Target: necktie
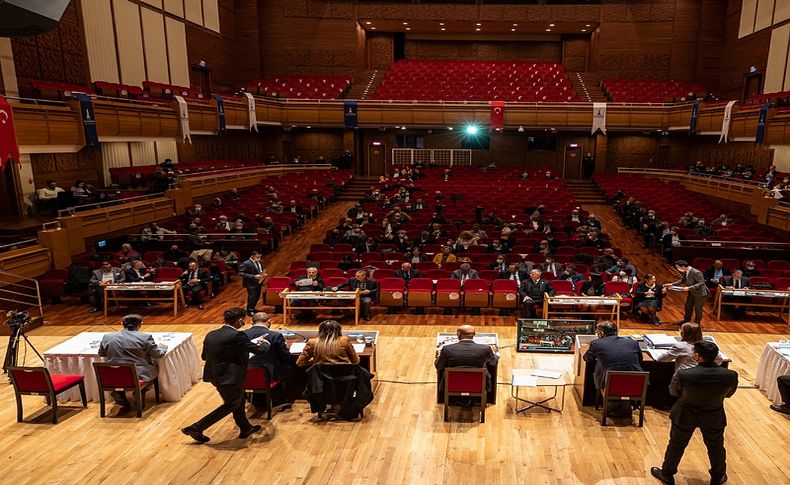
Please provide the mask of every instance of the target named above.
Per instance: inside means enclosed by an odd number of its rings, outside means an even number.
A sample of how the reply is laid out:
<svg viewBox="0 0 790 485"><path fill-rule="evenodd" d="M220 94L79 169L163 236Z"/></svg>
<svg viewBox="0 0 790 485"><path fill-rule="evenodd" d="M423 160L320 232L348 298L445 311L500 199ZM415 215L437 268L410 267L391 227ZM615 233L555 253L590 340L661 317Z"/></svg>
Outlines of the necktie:
<svg viewBox="0 0 790 485"><path fill-rule="evenodd" d="M737 280L736 281L735 287L737 288L740 288L741 286L741 280L739 279Z"/></svg>
<svg viewBox="0 0 790 485"><path fill-rule="evenodd" d="M196 273L198 272L195 270L191 272L190 280L194 280L197 279Z"/></svg>
<svg viewBox="0 0 790 485"><path fill-rule="evenodd" d="M260 263L257 261L255 261L256 268L258 273L261 273L262 271L262 269Z"/></svg>

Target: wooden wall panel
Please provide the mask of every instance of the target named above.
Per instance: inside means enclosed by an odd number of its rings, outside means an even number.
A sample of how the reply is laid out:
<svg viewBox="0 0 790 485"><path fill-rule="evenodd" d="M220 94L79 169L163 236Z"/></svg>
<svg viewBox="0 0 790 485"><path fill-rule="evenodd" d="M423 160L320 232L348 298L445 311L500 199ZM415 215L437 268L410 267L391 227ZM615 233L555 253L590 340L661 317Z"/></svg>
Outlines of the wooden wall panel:
<svg viewBox="0 0 790 485"><path fill-rule="evenodd" d="M90 68L90 81L100 80L110 82L119 82L119 78L111 4L106 0L81 0L80 4L82 8L81 16L85 32L85 40L87 47L87 55Z"/></svg>
<svg viewBox="0 0 790 485"><path fill-rule="evenodd" d="M164 0L163 8L166 12L171 13L179 17L183 18L184 14L184 9L183 0Z"/></svg>
<svg viewBox="0 0 790 485"><path fill-rule="evenodd" d="M203 23L204 27L213 31L218 32L220 31L219 11L218 0L202 0L203 16Z"/></svg>
<svg viewBox="0 0 790 485"><path fill-rule="evenodd" d="M64 14L57 28L47 33L36 36L24 37L17 37L10 39L12 48L17 80L19 91L22 96L29 96L33 94L29 81L34 79L67 82L77 84L88 84L90 76L87 57L82 38L82 28L79 17L77 3L72 1Z"/></svg>
<svg viewBox="0 0 790 485"><path fill-rule="evenodd" d="M562 58L562 45L561 41L535 42L492 42L478 41L470 42L421 40L405 40L406 58L416 59L476 60L480 59L493 60L531 60L561 62Z"/></svg>
<svg viewBox="0 0 790 485"><path fill-rule="evenodd" d="M759 0L757 6L755 15L754 30L758 31L773 25L773 16L775 4L775 0ZM779 0L779 3L787 2L784 0Z"/></svg>
<svg viewBox="0 0 790 485"><path fill-rule="evenodd" d="M768 29L742 38L738 37L740 21L740 8L728 9L724 41L724 51L726 55L722 57L721 69L720 95L732 99L740 99L742 95L744 78L750 66L754 66L759 70L765 70L768 56L771 34Z"/></svg>
<svg viewBox="0 0 790 485"><path fill-rule="evenodd" d="M167 56L168 62L170 83L175 85L184 86L188 86L190 83L189 65L187 51L185 25L182 21L166 17L165 21L167 48Z"/></svg>
<svg viewBox="0 0 790 485"><path fill-rule="evenodd" d="M607 136L606 172L615 172L618 167L633 167L656 168L659 141L657 136L613 134Z"/></svg>
<svg viewBox="0 0 790 485"><path fill-rule="evenodd" d="M788 56L788 46L790 43L790 25L785 25L772 30L764 82L764 92L780 92L784 90L786 84L785 81L789 61Z"/></svg>
<svg viewBox="0 0 790 485"><path fill-rule="evenodd" d="M185 18L189 21L199 25L203 25L203 8L201 0L184 0Z"/></svg>
<svg viewBox="0 0 790 485"><path fill-rule="evenodd" d="M145 61L143 51L143 41L140 17L140 6L127 0L113 0L113 5L120 71L120 82L126 84L140 86L146 79Z"/></svg>
<svg viewBox="0 0 790 485"><path fill-rule="evenodd" d="M739 38L744 37L754 32L754 27L756 16L757 0L742 0L742 5L740 14L739 33Z"/></svg>
<svg viewBox="0 0 790 485"><path fill-rule="evenodd" d="M219 92L233 91L243 82L260 78L260 67L257 2L253 0L222 0L219 4L220 33L216 34L191 24L186 24L186 37L187 55L189 64L196 64L203 59L211 71L213 90ZM239 55L239 46L243 46L244 55ZM244 33L237 35L237 30Z"/></svg>
<svg viewBox="0 0 790 485"><path fill-rule="evenodd" d="M67 190L77 180L81 180L98 187L104 186L101 174L101 151L84 149L76 153L30 154L30 160L34 178L37 189L45 186L47 180L56 180L60 186Z"/></svg>
<svg viewBox="0 0 790 485"><path fill-rule="evenodd" d="M170 83L170 78L168 70L167 49L164 26L164 19L162 14L146 8L141 8L141 14L143 33L145 40L145 54L147 74L148 80L163 83Z"/></svg>
<svg viewBox="0 0 790 485"><path fill-rule="evenodd" d="M237 133L231 133L226 136L192 136L192 144L177 144L178 158L179 162L210 160L263 160L268 153L264 151L264 142L263 137L257 134ZM275 133L283 133L280 128Z"/></svg>

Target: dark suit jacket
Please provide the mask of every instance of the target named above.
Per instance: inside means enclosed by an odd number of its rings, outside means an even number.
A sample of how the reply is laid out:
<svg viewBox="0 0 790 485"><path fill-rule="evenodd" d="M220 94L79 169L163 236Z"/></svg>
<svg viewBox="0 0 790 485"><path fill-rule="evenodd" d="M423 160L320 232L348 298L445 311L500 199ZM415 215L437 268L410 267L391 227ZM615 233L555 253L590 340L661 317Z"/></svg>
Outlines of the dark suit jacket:
<svg viewBox="0 0 790 485"><path fill-rule="evenodd" d="M688 272L681 275L681 279L672 284L686 284L689 289L689 295L695 297L702 296L706 296L710 293L705 284L705 278L702 272L692 267L693 268L689 268Z"/></svg>
<svg viewBox="0 0 790 485"><path fill-rule="evenodd" d="M710 281L714 279L713 278L715 273L715 268L712 266L705 270L703 274L706 281ZM722 277L730 276L731 272L728 268L724 267L722 269Z"/></svg>
<svg viewBox="0 0 790 485"><path fill-rule="evenodd" d="M404 279L407 286L411 279L424 277L421 271L412 268L407 276L406 271L400 269L395 271L395 275L396 277Z"/></svg>
<svg viewBox="0 0 790 485"><path fill-rule="evenodd" d="M133 282L154 281L151 279L147 280L140 278L137 274L133 269L130 269L125 272L125 281L135 283ZM143 276L149 274L149 271L144 268L140 271Z"/></svg>
<svg viewBox="0 0 790 485"><path fill-rule="evenodd" d="M290 284L290 285L294 291L320 291L324 289L324 284L323 279L317 274L313 285L309 286L300 286L296 285L296 282L305 279L309 279L309 277L306 273L295 278Z"/></svg>
<svg viewBox="0 0 790 485"><path fill-rule="evenodd" d="M434 360L439 379L439 388L443 393L444 385L444 369L450 367L466 367L481 368L487 366L495 366L498 362L498 358L489 346L478 344L470 339L465 339L453 344L445 345L441 350L438 357ZM491 389L492 381L491 383L492 376L487 375L487 390Z"/></svg>
<svg viewBox="0 0 790 485"><path fill-rule="evenodd" d="M204 339L202 358L205 362L203 380L218 385L242 385L245 381L250 353L264 354L269 351L270 345L267 340L258 345L250 341L246 334L224 324L221 328L209 332Z"/></svg>
<svg viewBox="0 0 790 485"><path fill-rule="evenodd" d="M726 424L726 419L723 403L724 399L733 395L737 389L738 381L738 374L714 363L701 363L695 367L680 370L675 373L670 388L670 394L679 396L670 413L670 417L673 424L684 426L702 426L723 428Z"/></svg>
<svg viewBox="0 0 790 485"><path fill-rule="evenodd" d="M205 286L208 285L211 280L211 276L209 271L204 268L198 268L197 273L197 279L199 279L201 284ZM181 280L184 285L188 285L190 278L191 270L187 269L187 274L180 277Z"/></svg>
<svg viewBox="0 0 790 485"><path fill-rule="evenodd" d="M517 270L515 274L518 274L518 278L519 282L522 282L529 279L529 272L525 271ZM512 274L508 271L503 271L505 272L500 272L496 279L512 279Z"/></svg>
<svg viewBox="0 0 790 485"><path fill-rule="evenodd" d="M370 291L369 297L376 301L379 291L380 291L380 287L377 281L367 278L367 287L366 289ZM351 278L338 286L338 290L347 290L352 291L357 288L357 281L355 278Z"/></svg>
<svg viewBox="0 0 790 485"><path fill-rule="evenodd" d="M248 259L239 265L239 274L242 279L242 285L246 288L254 288L262 284L255 277L263 271L258 271L256 265L249 259ZM263 270L263 262L260 263L262 270Z"/></svg>
<svg viewBox="0 0 790 485"><path fill-rule="evenodd" d="M272 381L278 381L286 378L292 373L292 359L284 337L280 332L274 331L262 326L254 326L244 331L244 333L251 341L266 334L265 340L270 343L270 351L265 354L259 354L252 357L249 362L250 366L261 367L265 367Z"/></svg>
<svg viewBox="0 0 790 485"><path fill-rule="evenodd" d="M735 287L735 282L733 276L727 276L721 279L721 285L725 287ZM748 277L742 275L741 281L740 288L750 288L750 281Z"/></svg>
<svg viewBox="0 0 790 485"><path fill-rule="evenodd" d="M605 379L607 370L630 371L642 371L641 363L643 359L642 351L636 341L628 337L609 336L590 341L589 349L582 358L588 362L596 362L594 377L596 387L600 389L605 385Z"/></svg>
<svg viewBox="0 0 790 485"><path fill-rule="evenodd" d="M555 291L551 285L547 280L540 279L535 283L529 276L527 279L522 281L519 291L522 297L529 296L533 301L538 302L538 301L542 302L544 298L544 293L548 293L550 296L554 296Z"/></svg>

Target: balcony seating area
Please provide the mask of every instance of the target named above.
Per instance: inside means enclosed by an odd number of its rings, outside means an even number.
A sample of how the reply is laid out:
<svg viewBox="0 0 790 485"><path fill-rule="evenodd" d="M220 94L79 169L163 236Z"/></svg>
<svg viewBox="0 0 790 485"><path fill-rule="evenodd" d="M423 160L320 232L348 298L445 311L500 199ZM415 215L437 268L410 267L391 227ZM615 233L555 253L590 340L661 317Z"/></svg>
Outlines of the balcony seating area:
<svg viewBox="0 0 790 485"><path fill-rule="evenodd" d="M707 93L701 85L682 81L666 80L602 80L601 87L611 102L658 103L669 103L689 100L695 97L702 97ZM695 96L688 96L693 92Z"/></svg>
<svg viewBox="0 0 790 485"><path fill-rule="evenodd" d="M204 161L184 162L176 164L176 170L182 174L197 174L204 172L233 169L241 169L262 166L263 162L259 160L208 160ZM115 167L109 168L111 179L113 185L130 186L144 186L150 183L158 165L144 165L146 166L123 167Z"/></svg>
<svg viewBox="0 0 790 485"><path fill-rule="evenodd" d="M570 102L578 100L567 73L562 64L518 61L453 61L401 60L394 63L372 98L383 100L485 101L534 102Z"/></svg>
<svg viewBox="0 0 790 485"><path fill-rule="evenodd" d="M252 81L245 86L248 91L254 94L265 96L281 98L316 99L339 99L351 84L352 78L348 76L286 76L278 75Z"/></svg>

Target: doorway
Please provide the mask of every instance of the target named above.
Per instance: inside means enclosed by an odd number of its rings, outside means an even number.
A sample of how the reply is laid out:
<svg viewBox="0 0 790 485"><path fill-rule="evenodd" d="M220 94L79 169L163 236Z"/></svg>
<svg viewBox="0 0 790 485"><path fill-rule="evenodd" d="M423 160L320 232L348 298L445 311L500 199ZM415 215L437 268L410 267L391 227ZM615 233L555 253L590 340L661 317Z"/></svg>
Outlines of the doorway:
<svg viewBox="0 0 790 485"><path fill-rule="evenodd" d="M578 179L581 177L582 157L583 146L576 144L569 144L565 146L564 155L562 177L566 179Z"/></svg>
<svg viewBox="0 0 790 485"><path fill-rule="evenodd" d="M385 174L386 156L386 146L381 142L375 141L368 144L367 157L367 166L366 175L375 176L380 176Z"/></svg>

